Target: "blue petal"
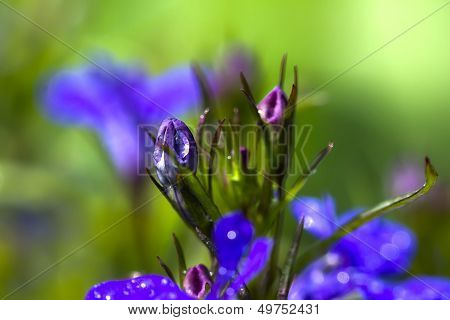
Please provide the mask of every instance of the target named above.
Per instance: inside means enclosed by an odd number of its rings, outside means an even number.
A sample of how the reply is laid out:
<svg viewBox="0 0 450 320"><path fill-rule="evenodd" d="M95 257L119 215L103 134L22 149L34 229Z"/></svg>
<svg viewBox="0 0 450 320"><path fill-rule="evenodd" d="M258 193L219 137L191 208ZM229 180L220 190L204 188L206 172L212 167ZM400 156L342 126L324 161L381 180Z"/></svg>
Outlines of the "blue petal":
<svg viewBox="0 0 450 320"><path fill-rule="evenodd" d="M356 209L352 209L338 216L337 221L339 226L343 226L351 220L360 213L364 211L364 209L362 208L354 208Z"/></svg>
<svg viewBox="0 0 450 320"><path fill-rule="evenodd" d="M336 223L335 206L334 201L331 196L327 195L322 199L310 197L303 197L297 200L294 200L292 204L292 211L298 222L303 217L305 217L305 229L320 238L325 238L331 235L336 229Z"/></svg>
<svg viewBox="0 0 450 320"><path fill-rule="evenodd" d="M240 265L239 269L239 273L237 277L230 288L234 289L227 292L226 293L229 297L233 297L244 284L250 283L264 268L269 260L271 252L273 245L273 240L269 238L261 237L256 239L255 239L250 248L248 256L244 259Z"/></svg>
<svg viewBox="0 0 450 320"><path fill-rule="evenodd" d="M289 292L288 299L293 300L316 299L320 300L325 299L333 299L348 296L362 296L357 284L361 281L361 278L365 276L352 268L346 268L336 267L334 263L331 266L326 257L315 262L308 267L298 276L294 279ZM337 259L332 258L334 262Z"/></svg>
<svg viewBox="0 0 450 320"><path fill-rule="evenodd" d="M177 285L168 278L160 275L146 275L144 276L122 280L116 280L104 282L93 286L86 295L86 300L175 300L188 300L192 299L188 295L181 291Z"/></svg>
<svg viewBox="0 0 450 320"><path fill-rule="evenodd" d="M227 215L217 221L214 228L213 239L217 252L217 257L220 267L230 270L235 271L241 259L246 252L253 237L254 231L253 227L250 221L245 218L243 214L239 212L235 212Z"/></svg>
<svg viewBox="0 0 450 320"><path fill-rule="evenodd" d="M415 251L416 245L416 240L414 235L411 230L400 224L384 219L377 219L360 227L351 234L346 236L337 243L334 250L340 253L346 261L346 265L352 266L366 273L375 274L390 274L401 273L408 269Z"/></svg>
<svg viewBox="0 0 450 320"><path fill-rule="evenodd" d="M395 299L414 300L446 300L450 299L450 279L446 278L433 277L429 276L421 276L416 278L412 278L399 285L395 286L393 290L393 295Z"/></svg>
<svg viewBox="0 0 450 320"><path fill-rule="evenodd" d="M357 268L346 266L344 259L339 253L331 251L322 258L313 263L303 271L300 275L295 278L290 290L288 298L292 300L313 299L368 299L372 300L383 299L393 299L393 289L392 285L373 275L361 272Z"/></svg>

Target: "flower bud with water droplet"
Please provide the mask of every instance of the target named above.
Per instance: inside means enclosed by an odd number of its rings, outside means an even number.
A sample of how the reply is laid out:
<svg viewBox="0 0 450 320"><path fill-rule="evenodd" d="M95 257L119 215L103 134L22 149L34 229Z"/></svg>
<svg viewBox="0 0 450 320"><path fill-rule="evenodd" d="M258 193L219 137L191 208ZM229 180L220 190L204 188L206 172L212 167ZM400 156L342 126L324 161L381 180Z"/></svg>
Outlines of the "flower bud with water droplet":
<svg viewBox="0 0 450 320"><path fill-rule="evenodd" d="M188 168L193 172L197 170L198 156L197 145L191 132L183 121L173 118L167 118L162 123L158 131L153 156L153 162L156 168L157 175L163 186L169 186L175 184L177 181L178 167L181 166Z"/></svg>

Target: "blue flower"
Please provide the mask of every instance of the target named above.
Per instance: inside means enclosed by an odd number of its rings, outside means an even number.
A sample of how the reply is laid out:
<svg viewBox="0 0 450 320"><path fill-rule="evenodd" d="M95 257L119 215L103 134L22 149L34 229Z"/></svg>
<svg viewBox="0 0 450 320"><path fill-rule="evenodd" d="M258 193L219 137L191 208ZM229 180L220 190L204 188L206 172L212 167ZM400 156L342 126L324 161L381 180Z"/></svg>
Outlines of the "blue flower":
<svg viewBox="0 0 450 320"><path fill-rule="evenodd" d="M254 229L250 221L246 219L241 212L233 212L216 221L213 233L213 239L217 254L218 270L213 282L206 268L201 264L188 269L182 289L167 277L152 274L129 279L108 281L92 286L85 299L148 299L152 300L161 299L195 299L199 298L214 299L235 299L242 288L261 272L269 259L272 247L272 240L264 237L254 238Z"/></svg>
<svg viewBox="0 0 450 320"><path fill-rule="evenodd" d="M109 153L117 169L125 176L136 174L136 166L142 163L144 154L140 154L140 148L138 136L138 127L142 125L151 126L156 125L169 115L184 113L191 107L200 103L200 94L192 71L189 66L179 66L169 70L158 76L151 76L137 66L122 64L109 60L97 62L101 67L90 65L59 71L50 77L42 92L42 101L44 110L53 120L68 125L84 126L96 131Z"/></svg>
<svg viewBox="0 0 450 320"><path fill-rule="evenodd" d="M400 224L382 218L378 218L362 226L336 243L327 254L310 265L294 279L289 295L289 299L327 299L357 296L368 299L401 299L448 298L450 294L450 281L446 279L426 277L416 277L401 283L385 280L389 276L400 275L409 268L416 249L416 240L412 231ZM298 220L305 216L305 229L319 238L326 238L356 215L360 210L353 210L338 216L336 214L334 200L327 195L320 199L309 197L300 198L292 203L292 210L294 215Z"/></svg>

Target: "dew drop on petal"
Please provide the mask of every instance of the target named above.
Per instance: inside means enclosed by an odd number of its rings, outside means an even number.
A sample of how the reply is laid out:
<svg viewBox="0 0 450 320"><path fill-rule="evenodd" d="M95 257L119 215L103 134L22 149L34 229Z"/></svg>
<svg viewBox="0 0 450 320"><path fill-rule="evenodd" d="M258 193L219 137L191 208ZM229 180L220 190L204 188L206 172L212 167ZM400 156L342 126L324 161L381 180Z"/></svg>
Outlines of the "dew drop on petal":
<svg viewBox="0 0 450 320"><path fill-rule="evenodd" d="M411 242L411 238L409 234L407 232L403 231L398 231L394 233L391 240L393 244L397 246L401 249L406 249L410 246Z"/></svg>
<svg viewBox="0 0 450 320"><path fill-rule="evenodd" d="M314 220L309 216L306 216L304 222L304 226L305 228L309 228L314 224Z"/></svg>
<svg viewBox="0 0 450 320"><path fill-rule="evenodd" d="M226 290L226 294L229 296L233 296L235 294L235 290L233 288L229 288Z"/></svg>
<svg viewBox="0 0 450 320"><path fill-rule="evenodd" d="M236 237L236 232L232 230L227 233L227 238L231 240L234 240Z"/></svg>
<svg viewBox="0 0 450 320"><path fill-rule="evenodd" d="M337 274L337 279L340 283L345 284L349 282L350 278L349 274L346 272L345 272L342 271Z"/></svg>
<svg viewBox="0 0 450 320"><path fill-rule="evenodd" d="M382 288L383 288L380 282L375 280L374 280L370 282L369 289L371 292L377 294L382 292Z"/></svg>
<svg viewBox="0 0 450 320"><path fill-rule="evenodd" d="M310 277L313 283L319 284L323 283L325 279L324 280L324 275L322 271L318 270L313 270L310 275Z"/></svg>
<svg viewBox="0 0 450 320"><path fill-rule="evenodd" d="M226 268L222 267L220 267L218 271L219 274L221 275L225 275L227 272Z"/></svg>
<svg viewBox="0 0 450 320"><path fill-rule="evenodd" d="M325 259L326 262L328 266L336 266L339 262L339 254L331 252L330 252L326 254Z"/></svg>
<svg viewBox="0 0 450 320"><path fill-rule="evenodd" d="M397 246L390 243L384 243L380 249L380 252L383 257L389 260L394 260L398 258L399 254L399 249Z"/></svg>
<svg viewBox="0 0 450 320"><path fill-rule="evenodd" d="M162 286L163 285L167 285L168 283L167 279L163 278L161 281Z"/></svg>
<svg viewBox="0 0 450 320"><path fill-rule="evenodd" d="M175 293L171 292L170 294L169 292L169 299L176 299L177 295Z"/></svg>

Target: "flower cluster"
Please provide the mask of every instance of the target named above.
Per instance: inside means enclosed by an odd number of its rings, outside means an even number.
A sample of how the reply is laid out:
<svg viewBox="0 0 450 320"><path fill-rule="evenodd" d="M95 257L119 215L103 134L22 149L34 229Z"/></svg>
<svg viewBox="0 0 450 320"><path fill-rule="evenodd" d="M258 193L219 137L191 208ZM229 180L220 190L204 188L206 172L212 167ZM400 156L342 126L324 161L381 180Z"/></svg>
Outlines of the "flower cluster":
<svg viewBox="0 0 450 320"><path fill-rule="evenodd" d="M143 156L137 154L139 148L135 139L136 126L143 122L152 123L162 120L159 103L174 113L191 105L201 105L205 108L194 134L184 122L172 116L163 120L153 140L152 163L147 169L152 181L182 219L209 251L211 259L209 267L204 263L186 267L182 246L174 236L179 263L179 279L175 279L171 268L159 260L167 276L151 274L120 280L106 281L91 287L86 299L246 299L250 298L309 299L357 298L374 299L441 299L450 297L450 281L436 277L412 276L405 280L416 246L415 236L407 227L381 217L387 211L401 207L427 193L436 181L437 173L427 158L425 168L426 183L415 191L381 203L368 210L355 210L336 216L334 200L329 195L321 199L296 196L333 147L332 142L319 152L311 164L295 175L291 174L295 142L293 131L298 88L296 67L294 67L294 80L289 95L283 90L286 61L285 56L282 61L279 83L257 103L245 76L241 72L241 86L249 106L231 109L216 95L225 89L210 84L209 77L197 69L193 76L184 66L152 79L139 71L112 65L112 75L92 68L62 72L50 80L45 97L47 111L58 120L88 126L96 130L108 146L114 162L120 170L125 172ZM297 227L286 256L282 257L281 243L284 236L284 213L290 205ZM305 230L318 239L309 249L300 246ZM244 125L253 125L257 130L255 141L246 140ZM230 87L229 82L223 81L224 87ZM145 95L135 95L137 90Z"/></svg>
<svg viewBox="0 0 450 320"><path fill-rule="evenodd" d="M368 299L441 299L450 297L450 280L441 278L426 276L416 276L409 274L410 278L406 280L396 281L392 279L408 272L416 247L416 240L413 232L404 226L384 218L378 218L360 227L352 233L347 235L333 245L329 252L306 268L295 278L290 291L289 299L331 299L352 296ZM327 195L321 199L306 197L295 200L292 204L292 212L297 219L305 218L305 229L318 238L326 238L362 210L353 210L343 214L338 217L335 212L335 206L332 197Z"/></svg>

